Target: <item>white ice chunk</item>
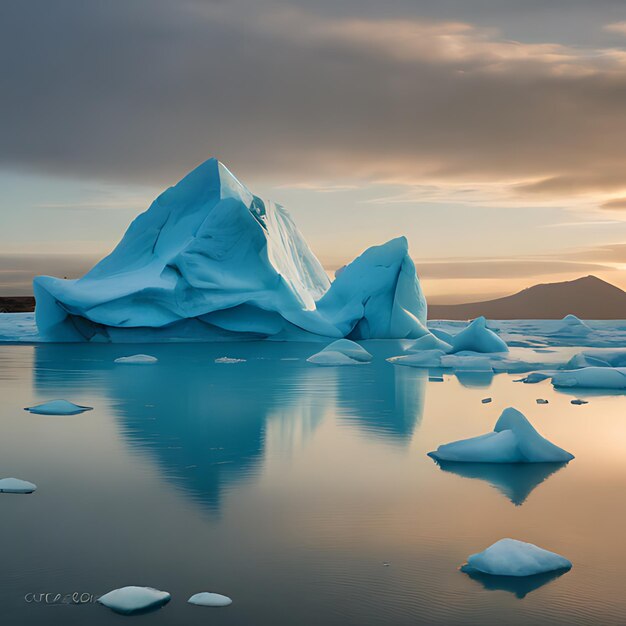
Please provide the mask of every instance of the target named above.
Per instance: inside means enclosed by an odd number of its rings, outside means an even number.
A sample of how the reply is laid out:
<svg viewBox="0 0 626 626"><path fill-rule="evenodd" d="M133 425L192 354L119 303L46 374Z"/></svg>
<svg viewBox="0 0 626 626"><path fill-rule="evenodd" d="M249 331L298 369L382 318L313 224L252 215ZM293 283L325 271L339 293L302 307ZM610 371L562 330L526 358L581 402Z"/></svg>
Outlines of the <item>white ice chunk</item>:
<svg viewBox="0 0 626 626"><path fill-rule="evenodd" d="M153 356L144 354L136 354L134 355L126 356L117 358L113 361L116 363L123 364L152 364L158 362L157 358Z"/></svg>
<svg viewBox="0 0 626 626"><path fill-rule="evenodd" d="M581 369L563 372L555 375L552 379L552 384L556 387L571 388L575 387L580 388L607 389L626 389L626 367L617 368L603 367L587 367Z"/></svg>
<svg viewBox="0 0 626 626"><path fill-rule="evenodd" d="M148 587L130 586L126 586L109 592L98 599L98 602L111 609L119 613L126 614L131 614L146 611L160 607L170 601L171 597L169 593Z"/></svg>
<svg viewBox="0 0 626 626"><path fill-rule="evenodd" d="M227 596L220 594L209 592L202 592L193 595L188 599L188 603L200 606L215 607L224 607L232 604L232 599Z"/></svg>
<svg viewBox="0 0 626 626"><path fill-rule="evenodd" d="M26 407L24 410L34 414L49 415L73 415L92 410L92 407L78 405L63 399L46 402L32 407Z"/></svg>
<svg viewBox="0 0 626 626"><path fill-rule="evenodd" d="M437 450L428 454L437 461L448 461L486 463L530 463L553 462L567 462L573 459L573 455L552 443L540 435L522 413L513 408L508 408L503 411L494 428L494 432L479 436L439 446Z"/></svg>
<svg viewBox="0 0 626 626"><path fill-rule="evenodd" d="M361 365L366 364L362 361L358 361L340 352L332 351L322 351L315 354L308 358L307 361L313 364L323 366L334 366L357 365Z"/></svg>
<svg viewBox="0 0 626 626"><path fill-rule="evenodd" d="M508 352L508 346L499 336L487 327L487 323L485 318L481 316L472 321L467 327L452 338L452 345L454 352L465 351L470 351L484 353L489 353Z"/></svg>
<svg viewBox="0 0 626 626"><path fill-rule="evenodd" d="M565 558L557 554L538 547L536 545L508 538L504 538L495 543L482 552L468 556L467 566L486 574L502 576L529 576L559 570L570 570L573 564Z"/></svg>
<svg viewBox="0 0 626 626"><path fill-rule="evenodd" d="M214 362L220 364L233 364L246 362L246 359L245 359L226 357L227 356L223 357L216 358Z"/></svg>
<svg viewBox="0 0 626 626"><path fill-rule="evenodd" d="M0 479L0 493L11 493L28 494L33 492L37 489L36 485L28 481L11 477Z"/></svg>

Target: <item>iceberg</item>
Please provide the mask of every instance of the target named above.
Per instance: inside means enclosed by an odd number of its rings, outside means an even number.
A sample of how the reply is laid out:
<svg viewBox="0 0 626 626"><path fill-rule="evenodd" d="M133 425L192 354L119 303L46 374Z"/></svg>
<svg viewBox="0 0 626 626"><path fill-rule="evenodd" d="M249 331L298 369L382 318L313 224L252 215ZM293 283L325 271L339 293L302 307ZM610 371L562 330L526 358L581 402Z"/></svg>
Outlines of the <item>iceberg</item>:
<svg viewBox="0 0 626 626"><path fill-rule="evenodd" d="M166 604L170 601L171 597L169 593L148 587L130 586L116 589L100 597L97 601L101 604L120 614L129 615L147 612L157 609Z"/></svg>
<svg viewBox="0 0 626 626"><path fill-rule="evenodd" d="M448 461L478 463L563 463L574 459L573 455L552 443L540 435L522 413L510 407L503 411L494 428L493 432L468 439L442 445L434 452L430 452L429 456L437 461Z"/></svg>
<svg viewBox="0 0 626 626"><path fill-rule="evenodd" d="M28 481L11 477L0 479L0 493L7 493L28 494L32 493L37 489L36 485Z"/></svg>
<svg viewBox="0 0 626 626"><path fill-rule="evenodd" d="M508 538L504 538L495 543L482 552L468 556L467 564L462 567L463 571L473 570L496 576L506 576L523 577L561 570L570 570L573 564L565 558L557 554L541 548L533 544Z"/></svg>
<svg viewBox="0 0 626 626"><path fill-rule="evenodd" d="M431 349L388 358L387 361L394 364L415 367L437 368L442 366L441 363L442 357L446 354L441 349Z"/></svg>
<svg viewBox="0 0 626 626"><path fill-rule="evenodd" d="M494 332L487 327L487 322L485 318L481 316L472 321L467 327L452 337L452 346L454 352L469 351L484 353L489 353L508 352L509 349L506 343Z"/></svg>
<svg viewBox="0 0 626 626"><path fill-rule="evenodd" d="M370 248L340 271L332 284L284 207L254 195L221 163L211 158L183 178L178 184L162 193L143 214L135 219L116 248L79 280L64 280L48 276L37 276L33 283L36 300L36 322L42 338L55 341L137 341L246 339L317 340L321 337L360 339L379 338L416 339L426 334L426 304L404 236Z"/></svg>
<svg viewBox="0 0 626 626"><path fill-rule="evenodd" d="M407 353L412 353L427 350L440 350L446 353L450 353L453 349L451 344L441 339L431 332L429 332L420 338L414 341L406 350Z"/></svg>
<svg viewBox="0 0 626 626"><path fill-rule="evenodd" d="M55 400L30 407L26 407L24 410L34 414L47 415L73 415L82 413L94 409L91 407L78 405L63 399Z"/></svg>
<svg viewBox="0 0 626 626"><path fill-rule="evenodd" d="M152 364L158 362L157 358L153 356L144 354L137 354L134 355L116 358L113 362L120 364Z"/></svg>
<svg viewBox="0 0 626 626"><path fill-rule="evenodd" d="M202 592L193 595L188 599L188 603L199 606L216 607L224 607L232 604L232 599L227 596L215 593L207 592Z"/></svg>
<svg viewBox="0 0 626 626"><path fill-rule="evenodd" d="M552 377L552 383L554 387L561 388L573 388L606 389L626 389L626 367L615 368L607 367L587 367L580 369L558 373Z"/></svg>

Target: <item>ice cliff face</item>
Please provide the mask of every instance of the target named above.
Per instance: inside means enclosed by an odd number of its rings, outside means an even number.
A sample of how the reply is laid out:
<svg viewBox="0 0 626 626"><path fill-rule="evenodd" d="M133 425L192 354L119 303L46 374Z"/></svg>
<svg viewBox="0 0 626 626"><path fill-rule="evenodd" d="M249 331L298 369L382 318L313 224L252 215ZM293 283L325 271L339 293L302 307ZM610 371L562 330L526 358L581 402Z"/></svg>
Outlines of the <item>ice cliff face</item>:
<svg viewBox="0 0 626 626"><path fill-rule="evenodd" d="M284 208L253 195L216 159L206 161L157 198L148 210L135 219L114 251L79 280L66 280L45 276L35 277L36 319L41 335L61 341L129 341L250 339L254 338L303 339L319 337L382 338L417 338L425 334L426 305L404 237L367 250L339 273L332 286L322 267Z"/></svg>

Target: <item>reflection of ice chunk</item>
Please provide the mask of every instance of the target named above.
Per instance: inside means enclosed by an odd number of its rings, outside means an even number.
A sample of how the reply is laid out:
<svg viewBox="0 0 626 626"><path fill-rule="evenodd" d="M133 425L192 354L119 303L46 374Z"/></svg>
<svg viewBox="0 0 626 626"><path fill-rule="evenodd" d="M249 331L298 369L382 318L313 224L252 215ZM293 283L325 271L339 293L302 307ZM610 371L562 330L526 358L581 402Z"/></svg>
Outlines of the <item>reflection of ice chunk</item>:
<svg viewBox="0 0 626 626"><path fill-rule="evenodd" d="M491 359L486 356L478 356L471 354L455 354L451 355L445 355L441 357L440 362L442 367L454 369L456 371L481 372L493 372L493 367Z"/></svg>
<svg viewBox="0 0 626 626"><path fill-rule="evenodd" d="M188 600L188 603L200 606L215 607L224 607L232 604L232 599L224 595L208 592L203 592L192 595Z"/></svg>
<svg viewBox="0 0 626 626"><path fill-rule="evenodd" d="M78 405L63 399L59 399L44 403L31 407L26 407L24 410L34 414L49 415L72 415L79 414L86 411L92 410L92 407Z"/></svg>
<svg viewBox="0 0 626 626"><path fill-rule="evenodd" d="M538 433L522 413L513 408L508 408L503 411L494 428L494 432L468 439L442 445L434 452L428 454L437 461L446 461L488 463L522 463L567 462L574 458L572 454L560 448L543 437Z"/></svg>
<svg viewBox="0 0 626 626"><path fill-rule="evenodd" d="M152 364L158 362L157 358L153 356L144 354L137 354L134 355L116 358L113 362L120 364Z"/></svg>
<svg viewBox="0 0 626 626"><path fill-rule="evenodd" d="M42 336L58 341L125 341L187 339L297 339L309 335L358 338L417 338L425 334L426 304L404 236L371 248L341 270L332 284L284 207L253 195L224 165L211 158L183 178L178 184L162 193L146 212L137 217L113 252L77 281L38 275L34 280L37 324Z"/></svg>
<svg viewBox="0 0 626 626"><path fill-rule="evenodd" d="M452 344L454 352L465 351L470 351L484 353L508 352L508 347L504 341L495 333L487 327L485 318L481 316L472 321L467 327L452 338Z"/></svg>
<svg viewBox="0 0 626 626"><path fill-rule="evenodd" d="M220 358L216 358L214 362L218 364L233 364L246 362L246 359L235 358L227 357L218 357Z"/></svg>
<svg viewBox="0 0 626 626"><path fill-rule="evenodd" d="M33 492L37 489L36 485L28 481L11 477L0 479L0 493L9 493L28 494Z"/></svg>
<svg viewBox="0 0 626 626"><path fill-rule="evenodd" d="M551 377L552 374L549 374L541 372L532 372L520 379L517 379L513 382L522 382L528 384L535 384L543 381Z"/></svg>
<svg viewBox="0 0 626 626"><path fill-rule="evenodd" d="M600 389L626 389L626 367L619 368L601 367L586 367L586 368L558 373L552 378L552 384L556 387L570 388L574 387Z"/></svg>
<svg viewBox="0 0 626 626"><path fill-rule="evenodd" d="M122 588L116 589L100 597L98 602L118 613L129 615L137 613L147 612L160 607L170 601L171 597L169 593L148 587L128 586Z"/></svg>
<svg viewBox="0 0 626 626"><path fill-rule="evenodd" d="M453 473L466 478L482 480L488 482L517 506L523 504L533 490L550 476L564 467L566 463L474 463L439 461L438 466L442 471Z"/></svg>
<svg viewBox="0 0 626 626"><path fill-rule="evenodd" d="M352 341L346 339L342 339L331 343L321 351L308 358L307 361L314 364L331 366L336 365L355 365L367 363L372 360L372 355L360 345Z"/></svg>
<svg viewBox="0 0 626 626"><path fill-rule="evenodd" d="M538 547L532 544L512 539L506 538L498 541L482 552L468 556L467 567L487 574L501 576L530 576L558 570L569 570L572 566L571 562L565 558L557 554Z"/></svg>

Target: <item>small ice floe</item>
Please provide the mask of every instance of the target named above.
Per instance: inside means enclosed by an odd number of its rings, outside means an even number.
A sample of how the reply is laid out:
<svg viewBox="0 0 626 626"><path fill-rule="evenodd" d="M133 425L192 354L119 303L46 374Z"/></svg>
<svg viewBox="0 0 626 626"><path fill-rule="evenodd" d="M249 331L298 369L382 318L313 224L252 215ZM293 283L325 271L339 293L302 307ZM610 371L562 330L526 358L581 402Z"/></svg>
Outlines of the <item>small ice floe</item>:
<svg viewBox="0 0 626 626"><path fill-rule="evenodd" d="M554 374L549 374L541 372L531 372L524 377L519 379L514 380L514 382L520 382L528 384L535 384L543 381L551 377Z"/></svg>
<svg viewBox="0 0 626 626"><path fill-rule="evenodd" d="M468 557L467 564L462 567L462 571L478 571L486 574L498 576L513 576L518 577L531 576L559 570L570 570L573 564L567 559L557 554L541 548L533 544L508 538L504 538L495 543L482 552L474 554Z"/></svg>
<svg viewBox="0 0 626 626"><path fill-rule="evenodd" d="M201 592L195 594L188 599L188 603L200 606L213 607L224 607L232 604L232 599L227 596L221 594L209 592Z"/></svg>
<svg viewBox="0 0 626 626"><path fill-rule="evenodd" d="M222 357L215 359L214 363L223 364L233 364L246 362L246 359L233 358L229 357Z"/></svg>
<svg viewBox="0 0 626 626"><path fill-rule="evenodd" d="M432 333L429 332L413 342L407 347L406 352L409 353L420 352L426 350L440 350L447 354L453 350L452 345L441 339Z"/></svg>
<svg viewBox="0 0 626 626"><path fill-rule="evenodd" d="M26 407L24 410L31 412L29 413L44 415L73 415L82 413L86 411L92 410L93 407L78 405L63 399L55 400L30 407Z"/></svg>
<svg viewBox="0 0 626 626"><path fill-rule="evenodd" d="M564 463L574 459L573 455L552 443L540 435L522 413L513 408L507 408L502 413L491 433L439 446L437 450L427 454L437 461L449 461L477 463Z"/></svg>
<svg viewBox="0 0 626 626"><path fill-rule="evenodd" d="M307 361L314 364L324 366L332 366L355 365L369 363L373 358L371 354L360 345L352 341L345 339L341 339L331 343L322 350L308 358Z"/></svg>
<svg viewBox="0 0 626 626"><path fill-rule="evenodd" d="M169 593L148 587L130 586L116 589L98 598L98 602L118 613L128 615L146 612L157 609L169 602L171 598Z"/></svg>
<svg viewBox="0 0 626 626"><path fill-rule="evenodd" d="M385 562L387 561L383 562L383 566L385 567L389 567L391 565L390 562Z"/></svg>
<svg viewBox="0 0 626 626"><path fill-rule="evenodd" d="M36 485L28 481L11 477L0 479L0 493L31 494L37 489Z"/></svg>
<svg viewBox="0 0 626 626"><path fill-rule="evenodd" d="M481 316L472 321L467 327L452 338L452 346L454 352L465 351L470 351L484 353L496 353L509 351L507 344L495 333L487 327L487 322L485 318Z"/></svg>
<svg viewBox="0 0 626 626"><path fill-rule="evenodd" d="M537 400L536 398L536 403L539 404L547 404L550 402L546 399L538 398Z"/></svg>
<svg viewBox="0 0 626 626"><path fill-rule="evenodd" d="M429 376L428 380L430 381L428 382L444 382L444 380L443 376Z"/></svg>
<svg viewBox="0 0 626 626"><path fill-rule="evenodd" d="M572 388L572 387L602 389L626 389L626 367L586 367L581 369L569 371L564 371L553 376L552 383L555 387Z"/></svg>
<svg viewBox="0 0 626 626"><path fill-rule="evenodd" d="M153 356L144 354L137 354L116 358L113 362L120 364L153 364L159 361L157 358Z"/></svg>
<svg viewBox="0 0 626 626"><path fill-rule="evenodd" d="M568 313L562 320L556 332L558 334L562 333L574 335L584 336L594 331L583 321L574 315Z"/></svg>
<svg viewBox="0 0 626 626"><path fill-rule="evenodd" d="M588 403L588 401L581 399L573 399L572 401L571 399L571 404L576 405L583 405Z"/></svg>
<svg viewBox="0 0 626 626"><path fill-rule="evenodd" d="M445 354L444 350L436 349L419 351L392 357L387 359L387 361L393 364L415 367L434 368L441 366L441 359Z"/></svg>
<svg viewBox="0 0 626 626"><path fill-rule="evenodd" d="M491 397L486 397L481 400L481 403L486 404L493 402Z"/></svg>

